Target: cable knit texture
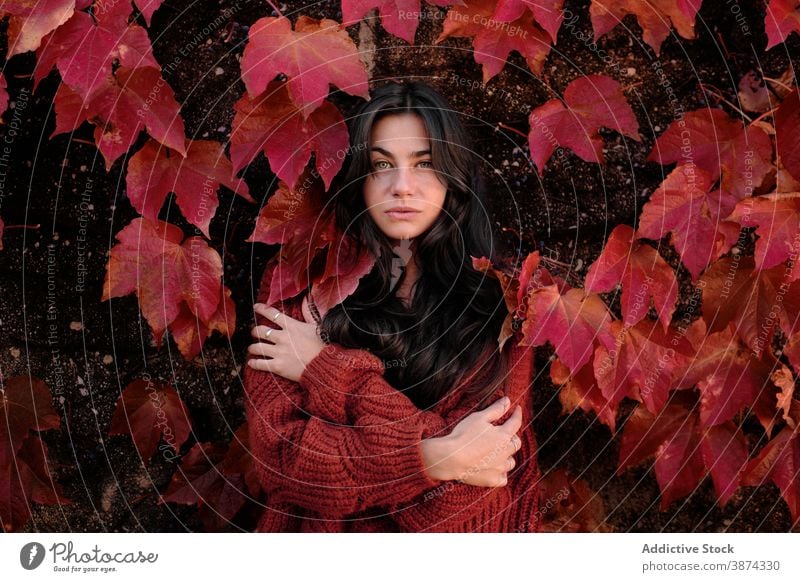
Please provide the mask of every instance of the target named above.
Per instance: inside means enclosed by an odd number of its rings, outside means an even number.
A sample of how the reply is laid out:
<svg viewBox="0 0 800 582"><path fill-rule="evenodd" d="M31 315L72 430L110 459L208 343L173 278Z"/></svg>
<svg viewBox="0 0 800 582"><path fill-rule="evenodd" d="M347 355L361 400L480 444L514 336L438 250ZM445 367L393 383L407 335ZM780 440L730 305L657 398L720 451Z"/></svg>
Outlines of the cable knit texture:
<svg viewBox="0 0 800 582"><path fill-rule="evenodd" d="M500 422L506 421L518 403L523 408L522 444L506 487L490 488L430 479L424 468L421 450L422 439L448 435L460 420L479 409L464 398L463 386L489 371L480 361L461 383L429 410L420 410L401 392L385 381L383 360L366 350L345 348L335 343L327 345L308 365L298 382L245 366L244 378L251 447L258 477L266 493L266 507L256 531L273 532L539 532L538 499L540 474L536 460L536 442L532 425L532 394L533 348L518 345L518 334L503 346L510 356L509 374L491 401L508 394L512 403ZM302 295L274 306L291 317L302 321ZM271 268L267 267L257 300L265 304L269 293ZM279 326L259 316L258 325Z"/></svg>

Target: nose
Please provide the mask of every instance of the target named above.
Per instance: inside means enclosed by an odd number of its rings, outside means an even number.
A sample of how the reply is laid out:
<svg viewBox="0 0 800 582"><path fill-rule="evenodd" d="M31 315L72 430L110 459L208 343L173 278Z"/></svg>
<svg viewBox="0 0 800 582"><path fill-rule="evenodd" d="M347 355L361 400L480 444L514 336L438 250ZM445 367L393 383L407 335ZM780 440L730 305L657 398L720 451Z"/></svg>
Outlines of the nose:
<svg viewBox="0 0 800 582"><path fill-rule="evenodd" d="M393 196L407 196L413 193L414 187L414 180L412 168L400 166L393 171L392 192Z"/></svg>

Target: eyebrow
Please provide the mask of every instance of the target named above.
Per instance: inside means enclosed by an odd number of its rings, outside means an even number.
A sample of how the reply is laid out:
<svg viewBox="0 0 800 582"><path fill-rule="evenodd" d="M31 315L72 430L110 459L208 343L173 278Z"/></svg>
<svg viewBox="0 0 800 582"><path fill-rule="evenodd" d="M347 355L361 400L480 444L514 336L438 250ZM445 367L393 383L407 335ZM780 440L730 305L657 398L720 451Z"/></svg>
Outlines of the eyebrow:
<svg viewBox="0 0 800 582"><path fill-rule="evenodd" d="M392 158L394 157L389 151L377 146L371 147L371 151L380 153L388 157ZM431 149L422 150L411 152L411 156L416 158L431 154Z"/></svg>

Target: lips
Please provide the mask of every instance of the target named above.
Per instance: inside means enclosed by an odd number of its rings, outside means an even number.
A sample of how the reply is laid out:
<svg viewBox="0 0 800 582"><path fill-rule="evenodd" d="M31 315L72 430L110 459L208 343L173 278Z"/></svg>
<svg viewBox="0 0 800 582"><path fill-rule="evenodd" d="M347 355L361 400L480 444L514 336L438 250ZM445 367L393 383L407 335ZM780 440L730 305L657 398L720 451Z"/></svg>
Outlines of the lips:
<svg viewBox="0 0 800 582"><path fill-rule="evenodd" d="M413 209L405 207L394 207L384 212L389 216L395 219L410 219L416 216L420 211Z"/></svg>

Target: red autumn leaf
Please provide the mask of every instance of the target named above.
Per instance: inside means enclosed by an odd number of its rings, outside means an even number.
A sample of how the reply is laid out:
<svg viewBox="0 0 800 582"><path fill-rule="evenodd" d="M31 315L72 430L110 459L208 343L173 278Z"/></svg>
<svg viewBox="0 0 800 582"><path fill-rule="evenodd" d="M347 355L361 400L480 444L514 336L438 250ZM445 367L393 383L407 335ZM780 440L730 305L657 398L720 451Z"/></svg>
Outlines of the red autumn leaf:
<svg viewBox="0 0 800 582"><path fill-rule="evenodd" d="M449 37L472 38L474 60L483 67L483 85L487 83L502 70L511 52L516 51L525 58L530 70L536 74L541 74L545 60L551 49L550 36L534 22L533 14L529 13L510 23L501 23L493 19L496 0L465 0L464 6L453 7L448 11L442 31L433 44L438 44Z"/></svg>
<svg viewBox="0 0 800 582"><path fill-rule="evenodd" d="M800 403L794 401L792 416L795 421L795 427L787 426L764 446L755 458L748 463L743 475L742 484L748 486L761 486L768 482L775 484L781 492L782 497L788 506L794 521L800 520L800 452Z"/></svg>
<svg viewBox="0 0 800 582"><path fill-rule="evenodd" d="M185 156L185 135L183 121L179 113L180 108L170 87L164 83L158 70L150 67L131 69L120 67L114 74L105 77L104 83L85 99L62 82L55 95L56 127L51 136L76 129L85 121L89 121L96 126L94 134L95 143L105 159L106 171L110 169L116 159L128 151L142 129L146 129L150 136ZM160 91L151 93L157 85Z"/></svg>
<svg viewBox="0 0 800 582"><path fill-rule="evenodd" d="M175 192L177 203L186 219L196 226L205 236L209 238L209 226L218 206L217 190L222 184L253 203L246 183L232 178L232 167L224 152L224 146L218 142L207 140L187 140L185 150L188 155L184 158L150 139L129 161L127 176L127 195L133 206L142 216L151 220L157 220L159 212L169 192Z"/></svg>
<svg viewBox="0 0 800 582"><path fill-rule="evenodd" d="M231 290L223 286L222 290L223 295L218 305L217 310L207 322L202 321L197 315L193 314L185 302L181 304L179 313L169 328L179 350L185 359L189 359L195 357L201 352L202 346L208 336L214 331L218 331L229 338L234 334L236 327L236 316L235 305L231 297Z"/></svg>
<svg viewBox="0 0 800 582"><path fill-rule="evenodd" d="M778 44L785 42L791 33L800 33L800 0L769 0L767 7L764 24L768 38L767 51Z"/></svg>
<svg viewBox="0 0 800 582"><path fill-rule="evenodd" d="M551 379L554 384L560 385L559 396L563 413L570 413L579 407L585 412L594 412L600 422L604 424L614 432L617 413L617 407L613 407L604 396L595 378L594 371L594 363L595 353L587 363L575 374L571 374L569 368L557 358L551 363L550 370Z"/></svg>
<svg viewBox="0 0 800 582"><path fill-rule="evenodd" d="M523 337L520 344L526 346L537 346L549 341L553 346L558 357L573 371L579 370L590 358L593 352L595 339L614 344L609 327L611 315L602 300L596 294L588 294L582 289L570 289L562 294L557 285L550 285L534 290L529 296L527 317L522 327Z"/></svg>
<svg viewBox="0 0 800 582"><path fill-rule="evenodd" d="M780 264L789 259L794 262L789 281L800 278L800 261L797 260L800 253L800 192L789 194L776 194L747 198L737 204L728 220L735 220L745 227L756 226L758 237L756 241L755 255L756 265L759 269L767 269Z"/></svg>
<svg viewBox="0 0 800 582"><path fill-rule="evenodd" d="M308 117L328 96L330 83L349 94L369 99L366 67L359 57L358 49L348 34L338 22L328 19L316 20L305 15L299 15L293 32L290 20L284 17L267 17L259 19L249 29L249 39L241 61L242 79L251 98L257 98L280 73L288 77L287 86L290 99L302 112L304 117Z"/></svg>
<svg viewBox="0 0 800 582"><path fill-rule="evenodd" d="M143 314L153 331L156 342L160 343L163 333L168 328L186 332L186 319L178 319L183 308L206 325L209 331L220 328L220 304L223 298L222 263L219 254L200 237L191 237L184 240L182 230L168 223L137 218L115 236L120 243L112 248L106 271L102 301L136 292ZM179 343L186 358L191 341ZM232 319L232 309L225 308L228 318Z"/></svg>
<svg viewBox="0 0 800 582"><path fill-rule="evenodd" d="M144 17L147 25L150 26L152 18L152 16L160 7L163 4L164 0L134 0L134 2Z"/></svg>
<svg viewBox="0 0 800 582"><path fill-rule="evenodd" d="M724 506L739 486L743 467L747 458L747 449L744 437L739 428L730 422L707 429L702 427L693 403L693 394L680 393L656 416L639 405L625 423L620 444L618 473L631 466L636 465L655 455L655 474L662 494L660 507L663 512L672 502L692 493L705 475L710 474L720 504Z"/></svg>
<svg viewBox="0 0 800 582"><path fill-rule="evenodd" d="M700 419L704 427L719 425L730 420L745 407L754 407L758 401L764 399L773 400L776 391L770 377L776 362L769 352L763 353L757 355L741 343L735 334L733 326L729 325L722 331L708 334L691 364L682 367L684 386L689 387L696 384L700 394ZM760 418L768 427L774 413L768 419Z"/></svg>
<svg viewBox="0 0 800 582"><path fill-rule="evenodd" d="M621 281L623 288L621 300L623 320L628 327L634 325L647 315L651 298L664 330L668 328L674 311L678 293L678 284L672 269L653 247L634 241L635 237L634 229L626 225L620 225L613 230L597 260L590 267L586 277L585 289L592 292L610 292Z"/></svg>
<svg viewBox="0 0 800 582"><path fill-rule="evenodd" d="M8 98L7 86L7 82L4 74L0 73L0 116L7 110L9 97ZM2 248L0 246L0 251Z"/></svg>
<svg viewBox="0 0 800 582"><path fill-rule="evenodd" d="M328 246L325 269L321 277L317 280L312 288L312 297L322 316L329 310L340 303L355 291L361 278L370 272L375 264L376 258L365 246L359 244L349 235L343 234L336 238L337 242Z"/></svg>
<svg viewBox="0 0 800 582"><path fill-rule="evenodd" d="M326 100L310 114L301 113L289 97L286 83L277 81L270 84L266 92L254 100L245 95L236 102L230 149L234 172L238 172L249 163L262 151L266 155L275 174L294 188L304 171L313 151L316 159L315 166L325 183L326 190L341 168L348 145L349 135L341 113L333 104Z"/></svg>
<svg viewBox="0 0 800 582"><path fill-rule="evenodd" d="M232 476L241 475L246 483L248 492L252 496L257 496L262 489L260 483L254 464L254 456L250 449L249 442L248 424L245 422L238 428L234 434L224 458L219 466L222 474Z"/></svg>
<svg viewBox="0 0 800 582"><path fill-rule="evenodd" d="M693 39L695 35L695 18L702 1L666 0L618 0L610 2L606 0L592 0L590 11L595 40L600 38L621 23L627 14L635 15L643 33L644 42L654 49L656 55L660 54L661 45L670 33L670 28L674 27L679 35L686 39Z"/></svg>
<svg viewBox="0 0 800 582"><path fill-rule="evenodd" d="M324 213L331 211L326 208L328 198L320 180L309 171L305 171L299 188L292 188L283 181L279 181L277 190L271 195L259 214L253 232L246 242L259 242L267 244L283 244L293 240L304 240L310 244L321 235L324 230L323 225L332 218Z"/></svg>
<svg viewBox="0 0 800 582"><path fill-rule="evenodd" d="M663 408L672 389L678 387L681 373L691 362L696 352L690 341L674 328L665 331L652 320L644 320L631 327L626 326L619 320L611 322L610 329L614 339L612 344L603 343L597 346L594 355L594 375L604 397L615 411L624 396L643 402L649 411L656 413Z"/></svg>
<svg viewBox="0 0 800 582"><path fill-rule="evenodd" d="M348 27L358 23L373 9L378 9L383 28L391 34L404 40L409 44L413 44L421 12L421 0L342 0L341 5L344 26ZM447 6L455 4L463 5L463 0L426 0L427 3L439 6Z"/></svg>
<svg viewBox="0 0 800 582"><path fill-rule="evenodd" d="M738 240L740 228L737 223L724 220L734 208L737 199L721 190L710 191L712 180L708 174L695 166L677 166L661 184L644 206L639 221L637 237L642 238L659 239L671 232L671 242L680 255L693 280L697 278L707 265L728 251Z"/></svg>
<svg viewBox="0 0 800 582"><path fill-rule="evenodd" d="M777 151L782 165L791 175L796 180L800 180L800 92L796 89L784 99L774 116ZM800 28L800 13L798 13L798 25Z"/></svg>
<svg viewBox="0 0 800 582"><path fill-rule="evenodd" d="M542 524L541 528L543 532L606 532L611 530L604 522L606 514L603 506L602 499L584 480L572 477L568 471L559 468L548 472L542 478L539 493L539 512Z"/></svg>
<svg viewBox="0 0 800 582"><path fill-rule="evenodd" d="M72 502L63 495L62 487L54 481L47 464L47 447L41 439L35 436L25 438L18 451L14 452L10 442L6 440L7 434L4 426L0 431L0 522L4 531L8 532L19 529L30 519L30 503L67 505Z"/></svg>
<svg viewBox="0 0 800 582"><path fill-rule="evenodd" d="M486 257L477 257L471 256L472 265L475 270L497 280L503 290L504 300L508 313L503 323L498 339L498 345L501 352L507 340L514 336L515 332L513 326L515 318L523 320L525 308L522 303L524 291L539 263L539 255L536 251L528 255L524 263L519 278L507 274L501 269L493 267L491 261ZM524 289L520 284L524 281Z"/></svg>
<svg viewBox="0 0 800 582"><path fill-rule="evenodd" d="M665 165L676 162L680 164L692 163L709 174L711 182L716 182L722 175L721 190L738 200L751 195L754 189L760 186L765 176L773 169L772 158L772 144L766 132L758 125L744 125L741 121L732 119L723 110L706 108L686 113L681 119L672 123L663 134L659 136L647 160Z"/></svg>
<svg viewBox="0 0 800 582"><path fill-rule="evenodd" d="M709 333L724 330L732 321L736 331L749 347L759 355L765 350L769 350L777 325L789 338L800 329L798 318L800 314L800 280L789 283L785 267L781 266L763 270L755 269L753 257L737 257L720 259L710 267L700 280L703 291L703 317L708 325Z"/></svg>
<svg viewBox="0 0 800 582"><path fill-rule="evenodd" d="M558 146L568 147L582 159L588 162L603 163L603 141L599 133L600 127L606 127L640 142L636 118L618 82L609 77L601 75L589 75L576 78L566 88L563 101L554 98L532 111L529 117L530 130L528 138L532 160L542 175L546 163Z"/></svg>
<svg viewBox="0 0 800 582"><path fill-rule="evenodd" d="M563 6L564 0L498 0L493 18L500 22L512 22L522 17L526 9L532 12L538 25L548 33L552 42L556 42L559 29L563 20Z"/></svg>
<svg viewBox="0 0 800 582"><path fill-rule="evenodd" d="M96 11L93 16L85 12L77 12L66 22L45 39L37 52L37 60L34 72L34 91L42 79L56 66L64 83L85 98L106 84L106 78L112 74L112 65L116 63L130 69L150 67L160 71L159 65L153 56L151 43L145 29L135 24L127 25L127 19L131 12L130 2L126 0L103 3L102 9Z"/></svg>
<svg viewBox="0 0 800 582"><path fill-rule="evenodd" d="M174 475L168 488L158 503L170 502L188 505L199 505L201 518L208 529L214 531L224 529L246 502L244 477L240 474L230 475L222 473L220 465L224 462L227 446L216 443L197 443L182 460L178 470Z"/></svg>
<svg viewBox="0 0 800 582"><path fill-rule="evenodd" d="M786 365L781 365L781 367L774 371L771 378L775 385L779 388L779 392L776 396L776 405L778 410L781 414L782 418L791 428L795 428L796 424L795 420L791 415L791 409L794 401L793 398L795 387L795 380L790 369Z"/></svg>
<svg viewBox="0 0 800 582"><path fill-rule="evenodd" d="M39 438L31 434L30 430L41 431L60 428L60 418L52 406L52 396L46 384L34 376L17 376L6 379L0 394L0 521L4 530L9 531L17 529L30 519L29 504L33 502L49 504L69 502L61 496L61 488L51 479L45 459L46 447Z"/></svg>
<svg viewBox="0 0 800 582"><path fill-rule="evenodd" d="M172 386L150 380L138 379L130 383L119 397L110 425L109 435L130 435L142 459L146 463L150 460L163 437L165 443L177 453L180 447L188 438L191 428L188 411L177 392Z"/></svg>
<svg viewBox="0 0 800 582"><path fill-rule="evenodd" d="M800 374L800 335L795 335L789 339L784 346L783 350L783 354L786 355L795 373Z"/></svg>
<svg viewBox="0 0 800 582"><path fill-rule="evenodd" d="M75 0L5 0L0 7L0 19L10 15L7 34L8 38L8 51L6 59L25 52L37 50L45 36L71 18L75 9Z"/></svg>

